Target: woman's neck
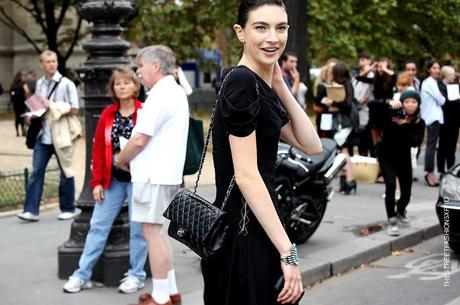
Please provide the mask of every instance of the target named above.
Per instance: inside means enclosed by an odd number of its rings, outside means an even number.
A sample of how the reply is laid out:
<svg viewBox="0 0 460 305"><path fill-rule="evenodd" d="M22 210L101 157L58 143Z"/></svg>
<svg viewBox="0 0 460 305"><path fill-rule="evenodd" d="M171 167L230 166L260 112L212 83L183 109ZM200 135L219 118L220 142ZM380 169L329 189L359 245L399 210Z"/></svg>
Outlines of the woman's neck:
<svg viewBox="0 0 460 305"><path fill-rule="evenodd" d="M249 59L243 55L239 63L239 65L243 65L247 67L255 73L260 77L271 87L272 80L273 76L273 71L274 65L260 65Z"/></svg>
<svg viewBox="0 0 460 305"><path fill-rule="evenodd" d="M120 104L119 111L123 116L127 116L131 115L134 111L135 110L134 99L132 98L128 99L123 99L119 101L119 106Z"/></svg>

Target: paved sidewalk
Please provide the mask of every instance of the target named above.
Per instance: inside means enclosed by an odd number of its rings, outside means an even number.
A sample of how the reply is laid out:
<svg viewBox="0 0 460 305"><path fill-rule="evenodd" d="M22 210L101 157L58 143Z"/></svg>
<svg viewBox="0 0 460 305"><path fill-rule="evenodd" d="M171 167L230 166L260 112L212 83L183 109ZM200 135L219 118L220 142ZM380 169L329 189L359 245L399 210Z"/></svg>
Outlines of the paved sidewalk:
<svg viewBox="0 0 460 305"><path fill-rule="evenodd" d="M389 238L383 231L362 238L358 233L365 226L377 224L385 224L385 210L383 198L384 185L358 185L357 195L343 196L336 194L328 206L323 220L318 230L307 243L299 246L304 282L308 284L348 269L390 254L394 250L414 245L440 232L434 209L434 205L437 198L437 188L428 188L423 180L422 170L418 167L416 175L421 181L414 183L412 201L408 208L408 216L412 220L410 225L402 228L400 238ZM69 236L71 222L57 221L58 209L52 209L41 213L41 220L36 223L25 223L14 217L0 217L0 269L2 273L0 280L0 304L5 305L43 305L76 305L127 304L136 301L138 293L129 295L118 294L115 288L96 288L73 295L64 294L61 289L65 281L57 279L57 247L66 241ZM184 305L202 305L202 282L198 257L179 243L172 241L175 255L175 265L179 287L184 296ZM200 188L199 193L211 200L214 196L214 187L209 185ZM212 171L207 168L205 184L212 180ZM5 129L5 122L0 122L0 137ZM149 292L151 284L149 279L143 292ZM307 294L302 303L310 305ZM185 182L190 187L193 178Z"/></svg>

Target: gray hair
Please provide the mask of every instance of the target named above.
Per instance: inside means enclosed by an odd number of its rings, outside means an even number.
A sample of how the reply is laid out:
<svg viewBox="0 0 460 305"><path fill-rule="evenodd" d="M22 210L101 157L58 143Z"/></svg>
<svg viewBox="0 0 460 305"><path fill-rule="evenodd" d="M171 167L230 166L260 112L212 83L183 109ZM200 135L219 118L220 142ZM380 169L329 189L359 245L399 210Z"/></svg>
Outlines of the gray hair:
<svg viewBox="0 0 460 305"><path fill-rule="evenodd" d="M142 58L144 61L144 63L153 63L158 60L160 64L160 70L169 75L174 75L175 70L176 56L174 52L168 46L162 45L155 45L149 46L141 49L137 56L138 62Z"/></svg>
<svg viewBox="0 0 460 305"><path fill-rule="evenodd" d="M455 74L455 70L452 66L448 66L446 65L442 67L441 71L441 75L442 79L446 78L449 74Z"/></svg>

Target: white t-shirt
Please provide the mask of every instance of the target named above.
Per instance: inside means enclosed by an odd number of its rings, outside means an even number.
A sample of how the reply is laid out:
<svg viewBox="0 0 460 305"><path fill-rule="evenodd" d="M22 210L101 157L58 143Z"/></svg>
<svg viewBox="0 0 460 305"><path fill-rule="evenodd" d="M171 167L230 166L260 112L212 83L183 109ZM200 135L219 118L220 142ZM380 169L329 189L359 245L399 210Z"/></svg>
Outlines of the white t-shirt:
<svg viewBox="0 0 460 305"><path fill-rule="evenodd" d="M148 92L148 97L142 108L138 110L137 117L137 123L133 130L133 134L139 132L152 137L144 148L130 163L132 182L149 182L153 184L172 185L177 185L182 183L182 177L185 160L188 133L189 115L188 105L186 95L184 91L176 82L172 76L166 76L156 83L152 89Z"/></svg>

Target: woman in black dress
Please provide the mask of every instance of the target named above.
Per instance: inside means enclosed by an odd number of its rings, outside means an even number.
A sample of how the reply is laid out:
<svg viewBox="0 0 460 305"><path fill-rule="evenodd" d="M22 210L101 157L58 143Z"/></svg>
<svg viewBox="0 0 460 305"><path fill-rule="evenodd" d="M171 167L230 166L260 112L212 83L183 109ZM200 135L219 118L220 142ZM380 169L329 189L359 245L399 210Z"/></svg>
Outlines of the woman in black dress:
<svg viewBox="0 0 460 305"><path fill-rule="evenodd" d="M236 183L225 207L231 218L230 237L221 251L201 262L205 286L204 299L206 305L262 305L294 303L304 292L295 247L290 241L278 216L275 205L276 195L274 180L277 146L279 137L306 153L315 154L322 152L321 143L309 119L290 92L283 80L277 60L283 52L286 44L288 27L286 10L281 0L249 1L244 0L240 3L237 24L233 27L243 47L242 56L238 66L230 71L225 71L224 76L228 75L223 84L221 96L216 108L213 135L213 151L216 179L216 204L222 202L234 174ZM285 282L280 293L275 293L274 285L283 274Z"/></svg>

